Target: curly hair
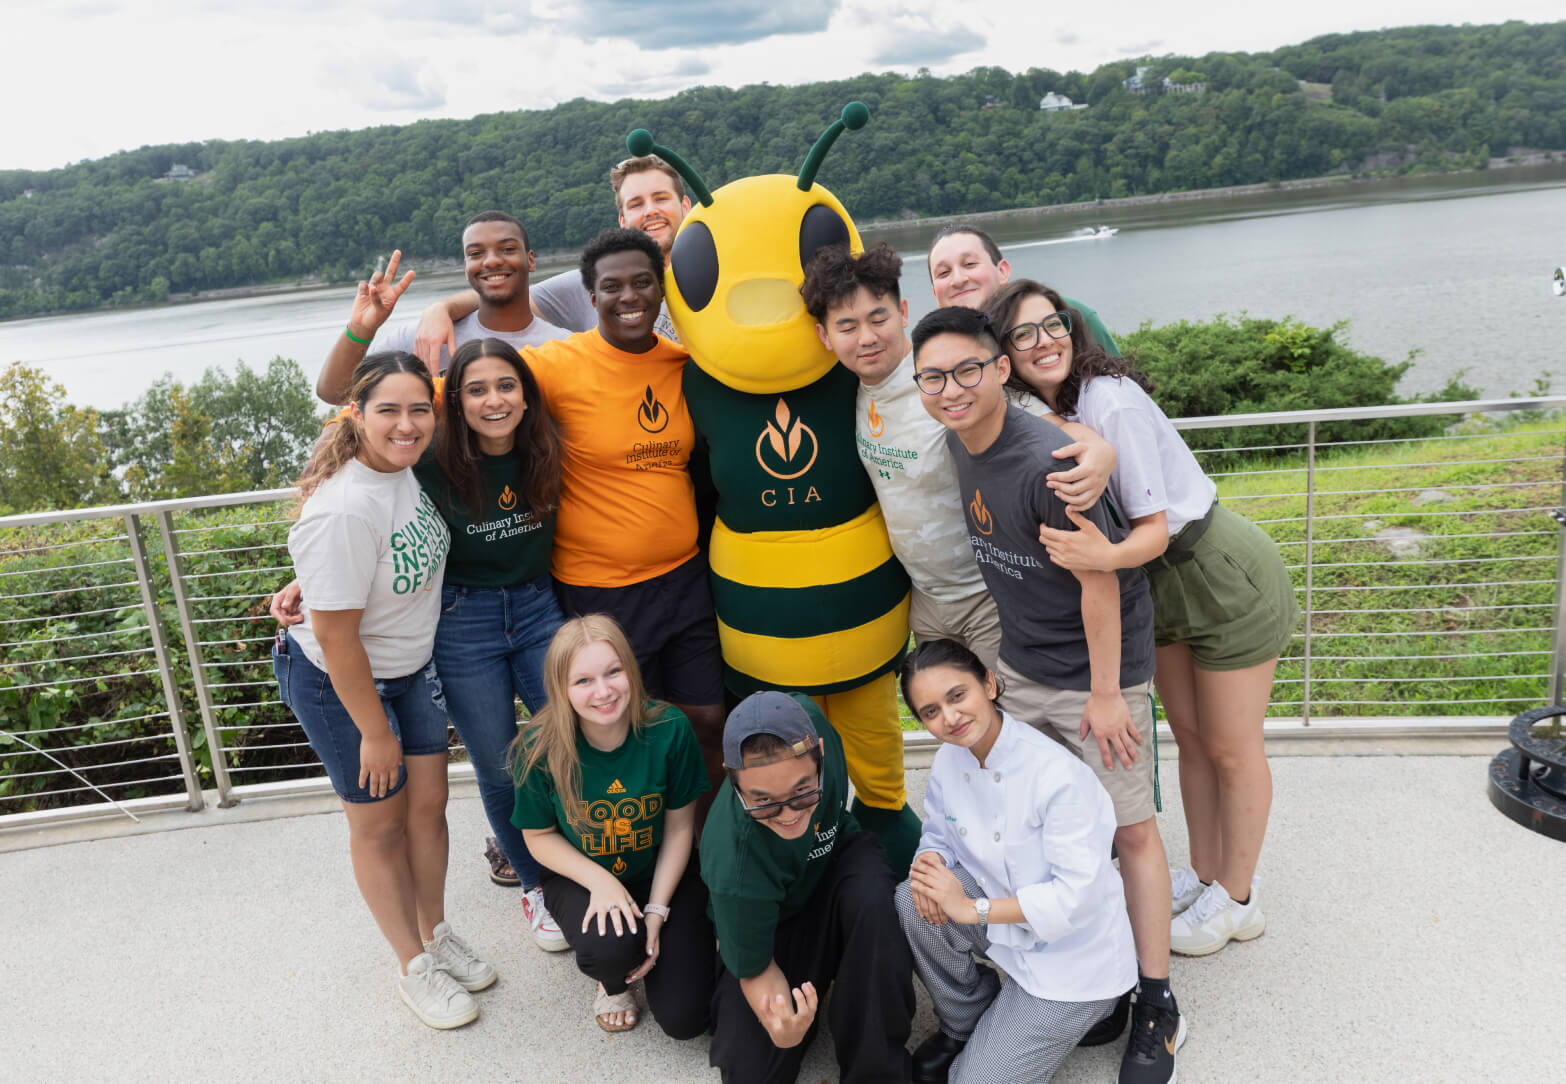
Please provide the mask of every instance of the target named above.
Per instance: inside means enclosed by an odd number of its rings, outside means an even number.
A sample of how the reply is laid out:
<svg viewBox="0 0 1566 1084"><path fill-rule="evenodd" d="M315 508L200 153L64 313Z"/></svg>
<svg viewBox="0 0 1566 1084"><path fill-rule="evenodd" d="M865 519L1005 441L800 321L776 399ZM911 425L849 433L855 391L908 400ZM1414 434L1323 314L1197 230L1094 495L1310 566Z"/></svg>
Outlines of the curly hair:
<svg viewBox="0 0 1566 1084"><path fill-rule="evenodd" d="M1071 324L1072 361L1069 373L1056 391L1056 400L1050 407L1063 418L1074 418L1081 389L1096 376L1107 376L1131 379L1151 395L1155 386L1151 379L1125 359L1111 355L1094 340L1081 313L1065 302L1058 292L1034 280L1018 279L1006 284L990 299L985 308L1003 344L1014 326L1022 304L1028 297L1040 297L1049 301L1056 311L1067 314ZM1007 386L1017 391L1043 399L1042 395L1018 376L1018 367L1014 362Z"/></svg>
<svg viewBox="0 0 1566 1084"><path fill-rule="evenodd" d="M606 256L623 251L641 251L649 257L655 277L662 283L665 267L665 257L657 242L640 230L618 227L603 230L587 243L582 253L579 268L584 286L590 293L596 290L598 275L597 266L600 260Z"/></svg>
<svg viewBox="0 0 1566 1084"><path fill-rule="evenodd" d="M820 249L808 264L800 291L806 310L819 323L824 323L829 307L850 300L862 286L878 299L889 296L894 304L900 302L899 278L903 261L888 244L880 242L856 257L846 245L832 245Z"/></svg>

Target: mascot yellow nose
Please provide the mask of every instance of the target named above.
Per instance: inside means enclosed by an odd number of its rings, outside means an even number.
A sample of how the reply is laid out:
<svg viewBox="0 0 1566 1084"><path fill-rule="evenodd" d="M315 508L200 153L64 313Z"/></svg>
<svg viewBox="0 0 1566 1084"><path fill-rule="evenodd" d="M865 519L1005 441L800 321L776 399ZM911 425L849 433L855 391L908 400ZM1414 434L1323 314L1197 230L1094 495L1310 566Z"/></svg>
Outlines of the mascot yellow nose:
<svg viewBox="0 0 1566 1084"><path fill-rule="evenodd" d="M728 293L726 303L729 318L736 324L755 327L786 323L804 311L797 281L778 278L753 278L736 284Z"/></svg>

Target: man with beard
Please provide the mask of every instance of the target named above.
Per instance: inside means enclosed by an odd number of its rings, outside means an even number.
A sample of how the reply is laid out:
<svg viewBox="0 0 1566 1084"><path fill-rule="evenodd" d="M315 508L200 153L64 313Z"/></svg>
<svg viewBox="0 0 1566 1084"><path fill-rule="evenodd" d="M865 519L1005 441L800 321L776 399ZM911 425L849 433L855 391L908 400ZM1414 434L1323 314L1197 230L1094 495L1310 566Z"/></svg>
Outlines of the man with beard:
<svg viewBox="0 0 1566 1084"><path fill-rule="evenodd" d="M656 154L625 159L609 172L620 226L641 231L654 239L666 256L691 204L679 174ZM598 326L598 315L577 271L573 268L542 281L532 292L532 305L540 315L571 332L583 332ZM470 289L429 304L420 318L416 339L408 348L428 361L437 349L449 350L459 328L483 302L479 294ZM680 342L665 306L659 312L655 326L656 334L673 342Z"/></svg>

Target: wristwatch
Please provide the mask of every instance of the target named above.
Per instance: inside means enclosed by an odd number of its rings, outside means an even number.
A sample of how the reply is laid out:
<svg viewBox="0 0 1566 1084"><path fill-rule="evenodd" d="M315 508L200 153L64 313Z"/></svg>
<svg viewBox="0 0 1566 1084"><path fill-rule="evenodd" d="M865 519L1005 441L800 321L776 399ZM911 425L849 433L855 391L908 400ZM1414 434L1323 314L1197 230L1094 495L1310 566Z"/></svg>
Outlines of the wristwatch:
<svg viewBox="0 0 1566 1084"><path fill-rule="evenodd" d="M973 902L977 917L977 924L984 925L988 924L988 918L991 906L991 901L987 898L977 898Z"/></svg>
<svg viewBox="0 0 1566 1084"><path fill-rule="evenodd" d="M669 907L655 903L647 903L642 908L644 914L655 914L660 916L666 921L670 918Z"/></svg>

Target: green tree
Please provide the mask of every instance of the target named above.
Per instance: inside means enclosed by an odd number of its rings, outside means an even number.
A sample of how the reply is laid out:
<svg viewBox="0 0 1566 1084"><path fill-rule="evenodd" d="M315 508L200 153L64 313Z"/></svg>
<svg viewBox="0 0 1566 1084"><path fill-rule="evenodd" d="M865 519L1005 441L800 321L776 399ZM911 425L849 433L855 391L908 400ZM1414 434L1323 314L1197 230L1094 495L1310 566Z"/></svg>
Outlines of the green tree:
<svg viewBox="0 0 1566 1084"><path fill-rule="evenodd" d="M0 378L0 511L12 513L73 508L112 500L118 495L100 432L98 412L66 403L64 386L50 379L39 369L15 361Z"/></svg>

